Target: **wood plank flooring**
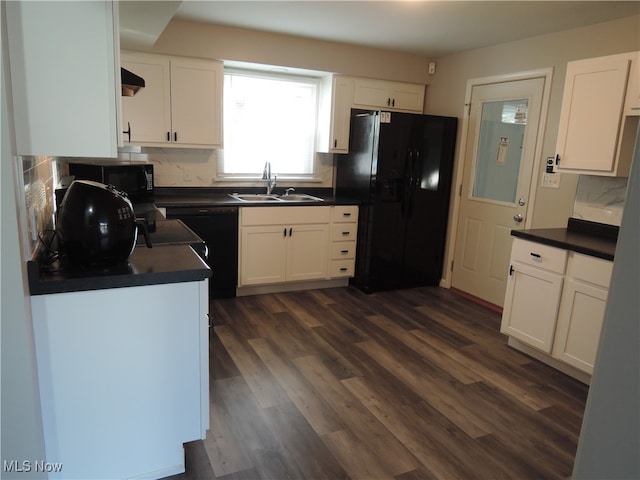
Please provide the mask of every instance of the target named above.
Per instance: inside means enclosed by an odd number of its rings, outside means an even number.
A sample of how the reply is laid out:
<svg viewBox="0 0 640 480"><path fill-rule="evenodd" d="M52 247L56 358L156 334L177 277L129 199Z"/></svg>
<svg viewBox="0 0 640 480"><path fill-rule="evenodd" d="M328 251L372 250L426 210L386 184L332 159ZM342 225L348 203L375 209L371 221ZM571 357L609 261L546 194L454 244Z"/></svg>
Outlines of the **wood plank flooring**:
<svg viewBox="0 0 640 480"><path fill-rule="evenodd" d="M442 288L421 288L366 295L351 287L273 294L212 301L213 330L211 338L211 429L206 440L187 445L187 474L174 478L261 479L565 479L571 474L587 393L589 387L507 346L506 337L499 333L500 314Z"/></svg>

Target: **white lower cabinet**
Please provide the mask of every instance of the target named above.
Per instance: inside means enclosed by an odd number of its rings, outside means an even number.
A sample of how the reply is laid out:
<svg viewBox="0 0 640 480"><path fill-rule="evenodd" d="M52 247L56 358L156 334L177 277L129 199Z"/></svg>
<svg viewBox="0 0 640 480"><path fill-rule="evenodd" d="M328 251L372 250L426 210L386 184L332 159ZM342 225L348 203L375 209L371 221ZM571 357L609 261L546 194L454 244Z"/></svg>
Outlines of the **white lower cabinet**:
<svg viewBox="0 0 640 480"><path fill-rule="evenodd" d="M571 252L567 269L567 279L563 291L553 352L553 356L587 373L592 374L597 352L600 335L603 322L609 283L612 271L612 262Z"/></svg>
<svg viewBox="0 0 640 480"><path fill-rule="evenodd" d="M581 372L576 378L583 380L593 373L603 320L613 262L517 238L513 242L510 267L501 326L502 332L517 340L518 344L509 343L517 348L521 345L534 350L523 350L570 374ZM562 368L565 364L569 369Z"/></svg>
<svg viewBox="0 0 640 480"><path fill-rule="evenodd" d="M561 296L566 259L566 251L532 242L516 239L513 243L510 268L506 292L501 328L501 332L514 337L546 353L550 353L552 349L558 310Z"/></svg>
<svg viewBox="0 0 640 480"><path fill-rule="evenodd" d="M184 471L184 443L205 438L209 423L208 280L200 281L31 296L31 303L46 455L45 462L62 464L62 470L48 473L49 479L128 478L161 478Z"/></svg>
<svg viewBox="0 0 640 480"><path fill-rule="evenodd" d="M357 218L358 210L357 206L279 206L277 207L249 207L240 209L239 236L239 287L245 287L316 280L326 280L353 276L355 261Z"/></svg>
<svg viewBox="0 0 640 480"><path fill-rule="evenodd" d="M254 207L241 209L240 218L239 247L239 286L254 285L326 278L328 274L330 207Z"/></svg>

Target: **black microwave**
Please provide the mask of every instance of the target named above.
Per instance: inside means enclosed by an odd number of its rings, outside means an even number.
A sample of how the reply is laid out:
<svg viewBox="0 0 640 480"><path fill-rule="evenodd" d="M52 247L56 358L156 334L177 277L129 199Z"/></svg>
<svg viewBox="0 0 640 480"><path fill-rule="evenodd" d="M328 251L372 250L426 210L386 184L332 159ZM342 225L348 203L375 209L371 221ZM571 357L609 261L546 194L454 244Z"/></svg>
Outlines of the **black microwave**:
<svg viewBox="0 0 640 480"><path fill-rule="evenodd" d="M74 177L79 180L91 180L116 187L118 190L123 191L130 197L132 201L143 201L152 199L154 191L154 173L152 164L129 164L107 163L100 164L74 163L69 162L69 175Z"/></svg>

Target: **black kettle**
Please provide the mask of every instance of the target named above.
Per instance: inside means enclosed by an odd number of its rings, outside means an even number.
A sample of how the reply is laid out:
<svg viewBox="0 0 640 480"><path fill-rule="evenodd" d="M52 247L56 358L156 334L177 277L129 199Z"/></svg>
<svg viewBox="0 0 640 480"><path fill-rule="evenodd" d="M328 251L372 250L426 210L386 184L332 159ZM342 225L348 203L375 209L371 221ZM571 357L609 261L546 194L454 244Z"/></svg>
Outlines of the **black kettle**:
<svg viewBox="0 0 640 480"><path fill-rule="evenodd" d="M145 222L136 220L132 203L124 192L118 191L114 186L86 180L75 180L70 185L63 199L58 212L56 230L61 252L67 257L69 264L83 265L114 264L127 260L135 247L139 228L143 230L147 247L152 248Z"/></svg>

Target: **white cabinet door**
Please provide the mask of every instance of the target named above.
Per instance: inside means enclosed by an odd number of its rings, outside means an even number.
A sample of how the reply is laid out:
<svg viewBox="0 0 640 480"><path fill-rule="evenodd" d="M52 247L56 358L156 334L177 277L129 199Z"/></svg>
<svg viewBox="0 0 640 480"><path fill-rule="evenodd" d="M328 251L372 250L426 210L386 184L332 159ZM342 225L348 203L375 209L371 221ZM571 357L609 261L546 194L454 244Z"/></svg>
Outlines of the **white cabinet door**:
<svg viewBox="0 0 640 480"><path fill-rule="evenodd" d="M170 142L171 132L171 101L170 64L168 58L141 54L123 54L121 56L121 65L145 80L145 87L131 97L122 97L122 104L123 130L127 131L130 127L130 137L126 133L123 139L125 145L129 143L140 144L162 144Z"/></svg>
<svg viewBox="0 0 640 480"><path fill-rule="evenodd" d="M321 85L318 120L317 151L327 153L348 153L351 108L353 104L354 78L343 76L333 76L322 79Z"/></svg>
<svg viewBox="0 0 640 480"><path fill-rule="evenodd" d="M171 91L173 143L184 145L222 146L222 100L223 68L222 63L192 59L179 59L173 58L171 62Z"/></svg>
<svg viewBox="0 0 640 480"><path fill-rule="evenodd" d="M587 284L570 278L565 283L562 298L562 304L559 315L556 338L553 352L553 356L587 373L592 374L597 352L601 329L603 324L607 295L607 289Z"/></svg>
<svg viewBox="0 0 640 480"><path fill-rule="evenodd" d="M358 79L356 82L354 94L354 104L358 105L385 108L389 108L392 106L387 83L382 81Z"/></svg>
<svg viewBox="0 0 640 480"><path fill-rule="evenodd" d="M355 83L354 98L353 104L357 106L380 108L388 110L406 111L422 113L424 98L424 87L423 85L381 81L377 80L357 79Z"/></svg>
<svg viewBox="0 0 640 480"><path fill-rule="evenodd" d="M354 81L353 78L339 77L335 77L333 85L333 104L331 122L331 142L330 153L348 153L350 125L351 109L353 102Z"/></svg>
<svg viewBox="0 0 640 480"><path fill-rule="evenodd" d="M118 4L110 1L88 2L6 2L7 26L17 153L21 155L42 155L117 158L117 147L120 139L119 110L121 92L117 43L118 39Z"/></svg>
<svg viewBox="0 0 640 480"><path fill-rule="evenodd" d="M564 276L537 268L514 262L508 278L501 327L501 332L514 337L539 350L550 353L552 349L561 294Z"/></svg>
<svg viewBox="0 0 640 480"><path fill-rule="evenodd" d="M328 260L329 250L329 224L312 224L310 225L295 225L290 228L290 235L287 240L287 273L286 277L287 281L295 281L325 278L329 276L328 273L329 264Z"/></svg>
<svg viewBox="0 0 640 480"><path fill-rule="evenodd" d="M419 113L423 113L425 88L423 85L411 84L393 84L390 89L390 96L393 100L393 108L404 111L414 111Z"/></svg>
<svg viewBox="0 0 640 480"><path fill-rule="evenodd" d="M239 282L240 286L284 282L286 278L287 234L287 227L283 225L266 225L262 226L245 226L241 227L240 240L241 244L240 251L240 277Z"/></svg>
<svg viewBox="0 0 640 480"><path fill-rule="evenodd" d="M557 143L558 167L560 171L601 175L624 175L629 172L618 172L616 166L617 151L623 118L623 111L632 56L626 54L569 62L567 68Z"/></svg>
<svg viewBox="0 0 640 480"><path fill-rule="evenodd" d="M210 148L222 146L222 101L223 67L221 62L128 52L121 55L122 65L145 80L145 87L132 97L122 97L124 131L130 127L131 138L124 134L124 142L141 145Z"/></svg>
<svg viewBox="0 0 640 480"><path fill-rule="evenodd" d="M625 115L640 115L640 52L635 52L632 57L630 74L625 103Z"/></svg>
<svg viewBox="0 0 640 480"><path fill-rule="evenodd" d="M206 318L208 291L206 281L201 281L32 296L31 301L34 323L34 333L46 452L48 462L64 462L62 472L49 474L50 479L87 478L160 478L184 471L183 443L203 438L208 424L208 331Z"/></svg>

